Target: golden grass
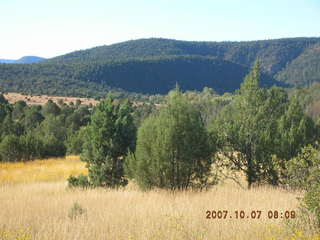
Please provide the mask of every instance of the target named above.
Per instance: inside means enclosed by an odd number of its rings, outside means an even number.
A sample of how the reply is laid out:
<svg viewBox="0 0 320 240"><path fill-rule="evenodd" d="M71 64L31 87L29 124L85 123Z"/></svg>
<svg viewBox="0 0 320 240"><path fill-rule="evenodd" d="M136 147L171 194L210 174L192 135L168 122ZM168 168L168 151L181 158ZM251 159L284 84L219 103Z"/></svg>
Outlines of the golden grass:
<svg viewBox="0 0 320 240"><path fill-rule="evenodd" d="M24 101L29 105L42 105L46 104L48 100L52 100L53 102L58 103L58 100L63 100L65 104L70 104L71 102L75 104L77 100L80 100L82 104L87 105L91 104L95 105L99 102L98 101L92 98L82 98L76 97L58 96L38 95L27 95L19 93L15 93L11 92L12 93L8 93L4 94L4 96L9 102L10 103L14 103L18 101Z"/></svg>
<svg viewBox="0 0 320 240"><path fill-rule="evenodd" d="M73 240L121 239L132 240L177 240L226 239L255 240L259 239L270 240L292 240L305 239L320 240L320 236L301 231L291 232L286 228L281 219L269 219L265 216L268 210L297 210L299 192L290 192L270 187L260 187L249 190L243 189L229 182L217 186L208 191L200 192L194 192L190 191L173 193L161 190L155 190L148 192L141 192L132 181L127 187L117 190L104 189L74 190L68 189L66 181L62 181L72 172L77 173L83 172L83 165L76 156L65 159L47 160L21 164L1 164L1 178L5 170L11 177L14 183L0 183L0 240ZM234 211L243 210L248 213L253 210L262 210L261 219L237 219L233 218L221 219L206 219L206 210L226 210L234 216ZM75 203L79 204L85 211L77 216L77 212L70 212ZM46 173L51 175L45 178ZM18 173L15 178L13 173ZM26 177L34 180L29 181Z"/></svg>
<svg viewBox="0 0 320 240"><path fill-rule="evenodd" d="M26 162L6 163L0 163L0 183L7 182L13 183L22 182L35 182L58 181L64 181L71 175L87 174L87 170L85 167L85 163L80 161L79 156L72 156L72 155L65 158L53 158L42 160L38 160Z"/></svg>

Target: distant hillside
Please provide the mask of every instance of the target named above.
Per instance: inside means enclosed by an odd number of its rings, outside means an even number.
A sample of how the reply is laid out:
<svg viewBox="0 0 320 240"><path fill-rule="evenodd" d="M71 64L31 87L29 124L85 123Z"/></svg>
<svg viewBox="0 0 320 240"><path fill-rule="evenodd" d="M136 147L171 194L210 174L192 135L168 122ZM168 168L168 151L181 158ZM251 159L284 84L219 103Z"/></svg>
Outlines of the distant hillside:
<svg viewBox="0 0 320 240"><path fill-rule="evenodd" d="M238 88L244 77L250 70L244 66L217 58L196 56L166 56L168 57L153 58L101 63L85 63L51 64L46 63L27 65L5 64L0 64L0 81L4 89L10 92L41 93L41 94L62 95L92 96L96 94L101 95L106 91L112 88L122 89L129 92L133 92L153 94L159 93L163 94L174 88L176 83L180 85L182 89L187 90L192 89L197 90L201 90L206 86L215 89L218 93L231 92ZM280 83L275 81L267 75L263 74L262 81L264 87Z"/></svg>
<svg viewBox="0 0 320 240"><path fill-rule="evenodd" d="M283 70L278 73L276 77L281 81L285 82L289 82L297 86L302 86L309 85L314 82L320 82L320 43L312 46L308 48L301 54L295 59L286 66Z"/></svg>
<svg viewBox="0 0 320 240"><path fill-rule="evenodd" d="M231 92L238 88L249 69L256 60L260 60L262 64L264 86L278 85L285 86L303 86L320 80L319 54L320 38L298 38L240 42L195 42L150 38L130 41L73 52L38 63L30 64L0 64L0 90L4 91L73 96L89 96L104 95L107 90L114 89L126 92L136 92L145 94L166 93L178 82L183 90L201 90L204 86L209 87L220 93Z"/></svg>
<svg viewBox="0 0 320 240"><path fill-rule="evenodd" d="M76 62L109 61L123 59L152 57L172 55L190 55L213 56L250 67L255 60L260 59L265 72L273 76L288 65L292 61L313 45L320 43L320 38L296 38L258 41L236 42L197 42L150 38L152 39L145 39L135 40L114 44L107 46L102 46L74 52L48 60L57 63Z"/></svg>
<svg viewBox="0 0 320 240"><path fill-rule="evenodd" d="M20 64L24 64L35 63L40 62L46 60L45 58L34 56L25 56L17 60L0 59L0 63L7 63L14 64L12 63Z"/></svg>

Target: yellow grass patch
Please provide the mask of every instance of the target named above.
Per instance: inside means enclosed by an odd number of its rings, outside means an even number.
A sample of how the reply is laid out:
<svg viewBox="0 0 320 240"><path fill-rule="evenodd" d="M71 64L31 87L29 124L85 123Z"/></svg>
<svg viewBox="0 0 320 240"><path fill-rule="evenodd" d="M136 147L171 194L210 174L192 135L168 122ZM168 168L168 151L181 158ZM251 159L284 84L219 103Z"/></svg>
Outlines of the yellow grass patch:
<svg viewBox="0 0 320 240"><path fill-rule="evenodd" d="M124 240L209 240L213 239L226 240L312 240L320 240L320 235L314 234L310 232L290 231L286 228L283 218L268 218L266 213L270 210L281 212L294 211L298 214L298 202L297 197L301 197L301 192L288 192L274 187L258 187L250 190L244 189L233 183L226 181L208 191L197 192L189 191L174 193L162 190L155 190L147 192L141 192L132 181L124 188L116 190L98 188L85 190L79 189L68 189L66 179L71 175L86 174L86 169L78 156L69 156L64 159L39 160L25 163L0 163L0 240L7 240L43 240L68 240L72 239L83 240L109 239ZM216 219L206 219L207 210L227 210L234 218ZM242 211L248 213L258 210L262 212L260 219L241 218L235 219L235 211Z"/></svg>
<svg viewBox="0 0 320 240"><path fill-rule="evenodd" d="M0 183L7 182L13 183L22 182L36 182L59 181L64 181L71 175L87 174L87 170L85 167L85 163L80 161L79 156L68 156L65 158L54 158L24 162L10 163L0 163Z"/></svg>
<svg viewBox="0 0 320 240"><path fill-rule="evenodd" d="M270 239L293 239L320 239L317 235L309 236L305 233L299 232L293 233L288 232L284 225L282 219L268 219L265 214L268 210L284 211L289 210L297 210L297 197L300 193L291 193L268 187L263 187L250 190L245 190L235 186L216 186L211 190L203 192L184 192L172 193L167 191L157 190L146 192L135 190L131 187L118 190L103 189L75 190L66 189L66 183L60 182L39 182L36 183L0 184L0 200L1 204L0 225L0 234L17 234L21 228L28 239L67 240L71 239L84 240L109 239L156 240L217 239L222 240L241 239L245 240ZM263 214L260 219L206 219L206 210L227 210L231 213L236 210L250 211L255 210L261 210ZM81 215L72 210L77 202L83 210Z"/></svg>
<svg viewBox="0 0 320 240"><path fill-rule="evenodd" d="M26 95L19 93L8 93L4 94L4 96L9 102L10 103L14 103L18 101L24 101L29 105L42 105L46 104L48 100L52 100L53 102L58 103L59 100L63 100L64 103L68 104L72 103L75 104L77 100L80 100L82 104L88 105L91 104L95 105L99 102L98 101L92 98L84 98L74 97L58 96L38 95Z"/></svg>

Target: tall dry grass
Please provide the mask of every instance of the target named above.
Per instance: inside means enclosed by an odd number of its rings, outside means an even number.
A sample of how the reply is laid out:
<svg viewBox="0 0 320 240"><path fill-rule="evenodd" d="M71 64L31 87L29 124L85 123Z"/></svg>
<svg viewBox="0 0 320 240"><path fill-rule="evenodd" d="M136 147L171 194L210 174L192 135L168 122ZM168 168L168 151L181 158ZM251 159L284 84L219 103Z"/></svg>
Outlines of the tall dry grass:
<svg viewBox="0 0 320 240"><path fill-rule="evenodd" d="M320 236L306 236L307 233L288 231L281 219L268 219L265 211L272 210L284 211L289 210L297 210L299 192L288 192L270 187L262 187L249 190L243 189L229 182L217 186L208 191L200 192L194 192L190 191L173 193L161 190L146 192L139 191L133 182L125 188L117 190L104 189L74 190L68 189L65 181L51 182L41 182L39 177L36 182L0 183L0 240L14 239L25 240L67 240L128 239L163 240L240 239L246 240L267 239L308 239L319 240ZM227 210L231 213L236 210L243 210L247 212L254 210L262 210L261 219L206 219L206 210ZM83 210L82 215L73 209L77 202ZM60 163L52 163L52 167L57 170ZM22 173L16 177L21 180ZM13 174L7 169L7 173ZM67 160L56 160L66 162Z"/></svg>
<svg viewBox="0 0 320 240"><path fill-rule="evenodd" d="M85 174L87 173L87 169L85 167L85 163L80 161L79 156L70 155L65 158L52 158L43 160L39 160L24 162L13 162L15 163L6 162L0 163L0 183L9 182L9 183L26 182L35 182L58 181L64 181L71 175L78 175L82 173Z"/></svg>

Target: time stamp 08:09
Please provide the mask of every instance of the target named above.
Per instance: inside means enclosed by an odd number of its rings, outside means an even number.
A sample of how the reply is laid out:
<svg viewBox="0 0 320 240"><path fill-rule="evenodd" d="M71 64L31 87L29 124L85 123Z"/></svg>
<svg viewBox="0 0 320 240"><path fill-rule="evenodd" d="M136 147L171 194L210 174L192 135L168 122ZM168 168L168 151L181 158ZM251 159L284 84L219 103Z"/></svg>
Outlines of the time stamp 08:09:
<svg viewBox="0 0 320 240"><path fill-rule="evenodd" d="M247 211L241 210L230 211L226 210L207 210L206 213L206 219L263 219L261 218L268 219L292 219L296 217L296 212L292 210L281 211L275 210L270 210L266 211L258 210Z"/></svg>

